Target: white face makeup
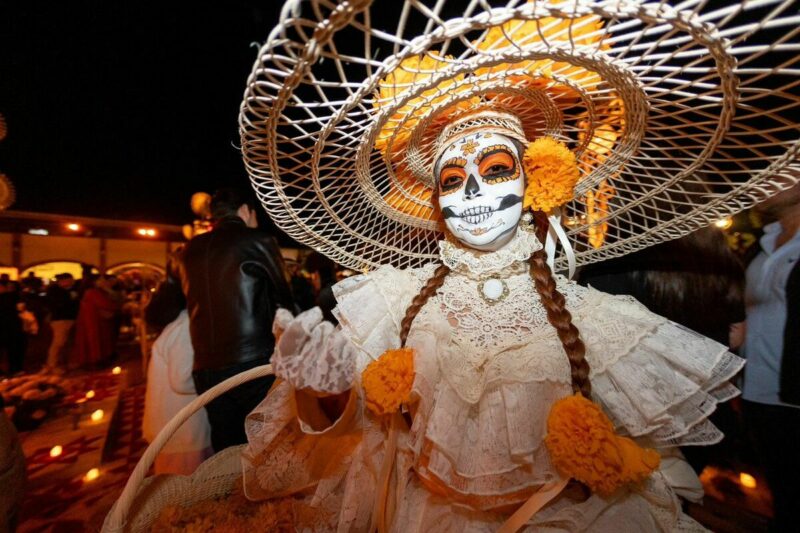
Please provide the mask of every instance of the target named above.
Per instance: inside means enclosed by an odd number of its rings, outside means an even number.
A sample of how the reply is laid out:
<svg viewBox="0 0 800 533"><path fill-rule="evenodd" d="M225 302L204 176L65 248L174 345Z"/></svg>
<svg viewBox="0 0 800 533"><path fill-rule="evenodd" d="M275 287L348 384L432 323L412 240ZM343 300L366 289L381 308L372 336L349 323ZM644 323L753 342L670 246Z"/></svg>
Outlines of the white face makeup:
<svg viewBox="0 0 800 533"><path fill-rule="evenodd" d="M493 251L499 249L513 238L522 213L522 199L524 192L524 176L515 144L507 137L498 134L478 132L459 139L446 146L435 166L435 174L439 185L439 203L448 230L463 244L482 251Z"/></svg>

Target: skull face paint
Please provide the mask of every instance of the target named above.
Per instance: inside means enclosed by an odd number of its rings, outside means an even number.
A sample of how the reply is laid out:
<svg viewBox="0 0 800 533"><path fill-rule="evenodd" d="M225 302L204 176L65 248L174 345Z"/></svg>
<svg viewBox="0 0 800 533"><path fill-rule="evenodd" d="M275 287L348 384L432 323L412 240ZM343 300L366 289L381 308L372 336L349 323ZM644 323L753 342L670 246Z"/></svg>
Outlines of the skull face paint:
<svg viewBox="0 0 800 533"><path fill-rule="evenodd" d="M439 186L439 203L448 230L463 244L482 251L491 251L499 249L513 237L522 213L522 197L524 193L524 175L520 164L518 150L512 140L499 134L478 132L456 140L446 146L435 166L435 173Z"/></svg>

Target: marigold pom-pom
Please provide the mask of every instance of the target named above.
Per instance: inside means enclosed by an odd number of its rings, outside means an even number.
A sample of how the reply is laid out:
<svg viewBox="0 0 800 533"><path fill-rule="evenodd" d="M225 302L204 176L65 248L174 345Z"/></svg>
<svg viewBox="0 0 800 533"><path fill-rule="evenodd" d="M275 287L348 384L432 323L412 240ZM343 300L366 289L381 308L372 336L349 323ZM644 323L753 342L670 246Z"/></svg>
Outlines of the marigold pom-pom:
<svg viewBox="0 0 800 533"><path fill-rule="evenodd" d="M524 207L547 212L568 202L573 198L574 190L580 176L574 153L563 143L548 137L542 137L530 143L524 152L523 165L527 179L527 184L524 196Z"/></svg>
<svg viewBox="0 0 800 533"><path fill-rule="evenodd" d="M408 347L395 350L388 350L366 367L362 373L362 384L365 394L367 407L376 414L381 415L393 413L399 410L402 403L408 402L414 379L414 351Z"/></svg>
<svg viewBox="0 0 800 533"><path fill-rule="evenodd" d="M655 450L642 448L632 440L615 434L612 423L598 405L577 394L558 401L552 407L547 423L548 432L545 442L554 464L561 474L577 480L585 484L593 491L603 496L609 495L625 484L642 482L659 466L660 456Z"/></svg>

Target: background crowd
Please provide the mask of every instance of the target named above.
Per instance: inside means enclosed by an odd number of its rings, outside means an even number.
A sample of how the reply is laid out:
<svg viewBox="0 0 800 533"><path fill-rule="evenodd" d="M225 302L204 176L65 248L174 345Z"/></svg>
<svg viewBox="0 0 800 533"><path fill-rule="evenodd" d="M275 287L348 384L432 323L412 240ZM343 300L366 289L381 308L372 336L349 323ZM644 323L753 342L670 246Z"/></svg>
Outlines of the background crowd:
<svg viewBox="0 0 800 533"><path fill-rule="evenodd" d="M24 370L35 371L38 364L44 371L62 373L69 370L102 368L110 365L117 358L117 343L120 331L131 331L140 314L140 304L143 294L143 289L136 278L91 274L91 267L87 265L83 277L77 280L69 273L58 274L50 281L30 275L19 281L13 281L6 275L0 276L0 355L0 373L12 375ZM31 346L32 341L44 346L46 357L43 361Z"/></svg>

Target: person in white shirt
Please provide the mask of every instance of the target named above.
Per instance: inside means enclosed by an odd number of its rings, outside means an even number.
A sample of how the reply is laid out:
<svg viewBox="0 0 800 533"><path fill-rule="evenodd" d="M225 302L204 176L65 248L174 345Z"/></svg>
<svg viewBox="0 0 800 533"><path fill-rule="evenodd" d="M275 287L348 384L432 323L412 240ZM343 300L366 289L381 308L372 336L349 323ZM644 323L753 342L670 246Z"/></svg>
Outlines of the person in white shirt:
<svg viewBox="0 0 800 533"><path fill-rule="evenodd" d="M143 436L148 442L152 442L159 432L175 414L197 397L192 375L194 354L189 331L189 319L187 311L183 310L174 321L167 325L153 345L148 371L143 422ZM205 409L201 409L183 424L167 443L158 456L154 466L156 474L169 473L190 475L198 465L212 454L210 435L210 427Z"/></svg>
<svg viewBox="0 0 800 533"><path fill-rule="evenodd" d="M800 185L796 185L761 204L759 210L777 221L767 225L760 241L761 251L749 265L746 280L746 325L743 352L747 360L743 390L745 422L764 467L774 502L774 531L796 531L793 504L796 500L795 484L800 474L800 459L795 449L800 438L800 406L782 401L781 376L785 353L784 338L788 309L787 282L800 257Z"/></svg>

